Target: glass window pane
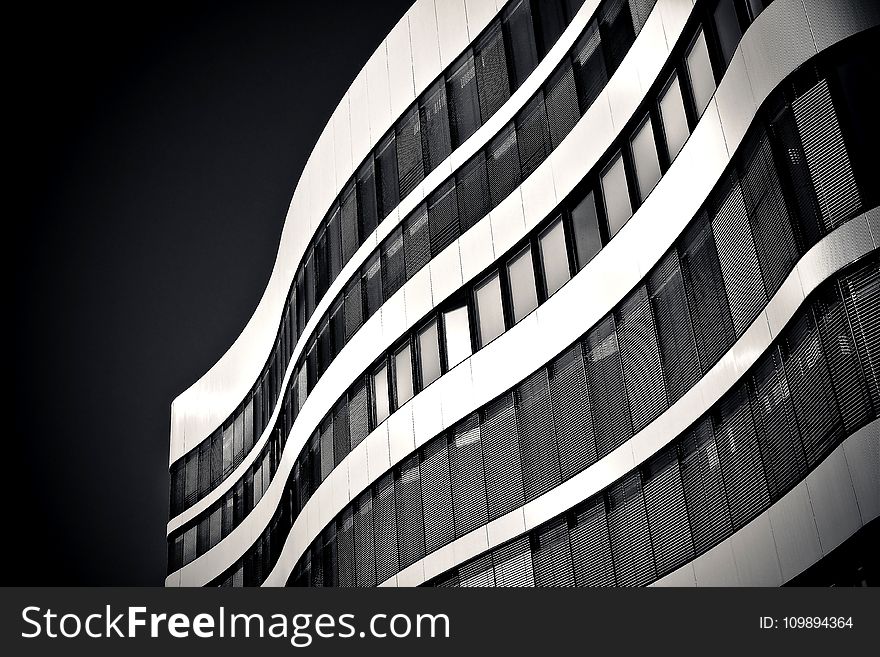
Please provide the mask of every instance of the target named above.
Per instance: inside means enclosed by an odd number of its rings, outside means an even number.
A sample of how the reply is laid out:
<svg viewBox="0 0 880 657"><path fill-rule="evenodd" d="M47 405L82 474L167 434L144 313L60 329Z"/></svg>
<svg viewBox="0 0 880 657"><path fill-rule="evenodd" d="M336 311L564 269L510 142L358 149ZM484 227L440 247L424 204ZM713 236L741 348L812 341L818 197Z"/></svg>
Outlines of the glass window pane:
<svg viewBox="0 0 880 657"><path fill-rule="evenodd" d="M433 170L444 159L449 155L451 148L445 81L441 78L426 92L420 102L420 117L424 132L423 137L423 144L426 149L427 171Z"/></svg>
<svg viewBox="0 0 880 657"><path fill-rule="evenodd" d="M512 299L514 324L519 321L537 307L537 299L531 249L527 247L508 263L508 273Z"/></svg>
<svg viewBox="0 0 880 657"><path fill-rule="evenodd" d="M469 51L455 64L447 82L447 90L449 98L453 144L457 147L463 143L481 124L480 112L475 67L473 54Z"/></svg>
<svg viewBox="0 0 880 657"><path fill-rule="evenodd" d="M742 33L733 0L720 0L717 5L713 14L713 18L718 36L720 48L725 69L730 61L739 42L742 36Z"/></svg>
<svg viewBox="0 0 880 657"><path fill-rule="evenodd" d="M450 369L465 359L472 353L469 324L469 315L467 306L463 305L452 310L443 313L444 328L448 369Z"/></svg>
<svg viewBox="0 0 880 657"><path fill-rule="evenodd" d="M511 75L513 88L519 87L537 65L537 56L530 4L528 0L520 0L505 12L503 19L505 35L507 39L512 67Z"/></svg>
<svg viewBox="0 0 880 657"><path fill-rule="evenodd" d="M687 139L689 133L678 76L674 75L663 94L659 104L668 157L670 162L674 159Z"/></svg>
<svg viewBox="0 0 880 657"><path fill-rule="evenodd" d="M496 272L477 286L475 290L475 298L479 345L484 346L503 333L505 329L500 280L500 275Z"/></svg>
<svg viewBox="0 0 880 657"><path fill-rule="evenodd" d="M704 33L700 30L686 57L687 70L694 99L696 114L700 116L708 104L715 90L715 81L710 62Z"/></svg>
<svg viewBox="0 0 880 657"><path fill-rule="evenodd" d="M390 412L387 366L383 365L372 375L372 380L375 424L377 425L387 418Z"/></svg>
<svg viewBox="0 0 880 657"><path fill-rule="evenodd" d="M394 375L396 399L396 405L399 407L407 401L412 398L413 394L411 351L410 345L408 343L395 353L394 360L394 366L395 370Z"/></svg>
<svg viewBox="0 0 880 657"><path fill-rule="evenodd" d="M441 376L438 337L438 329L436 321L432 321L430 324L420 331L418 336L419 358L421 381L422 389Z"/></svg>
<svg viewBox="0 0 880 657"><path fill-rule="evenodd" d="M613 237L632 215L632 211L622 155L618 154L612 163L603 173L601 183L608 223L609 236Z"/></svg>
<svg viewBox="0 0 880 657"><path fill-rule="evenodd" d="M640 199L644 200L659 180L661 175L657 152L650 117L648 117L637 131L631 141L634 162Z"/></svg>
<svg viewBox="0 0 880 657"><path fill-rule="evenodd" d="M539 238L542 268L544 279L545 293L548 298L570 279L570 273L567 254L564 226L560 216Z"/></svg>
<svg viewBox="0 0 880 657"><path fill-rule="evenodd" d="M582 269L601 249L601 244L595 200L593 191L590 191L571 211L573 229L574 233L575 251L578 269Z"/></svg>

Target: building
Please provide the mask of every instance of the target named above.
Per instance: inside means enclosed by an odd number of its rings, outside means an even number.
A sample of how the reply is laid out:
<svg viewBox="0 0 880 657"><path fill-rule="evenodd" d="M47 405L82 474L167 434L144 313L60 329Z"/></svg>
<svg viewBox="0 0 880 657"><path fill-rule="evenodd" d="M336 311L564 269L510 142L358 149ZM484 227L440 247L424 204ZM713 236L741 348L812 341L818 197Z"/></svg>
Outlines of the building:
<svg viewBox="0 0 880 657"><path fill-rule="evenodd" d="M365 65L330 119L294 192L273 272L257 311L229 351L172 405L168 585L778 585L794 581L866 582L872 567L860 546L875 539L880 511L880 217L874 157L880 140L871 98L880 5L869 0L827 3L816 0L508 0L418 0Z"/></svg>

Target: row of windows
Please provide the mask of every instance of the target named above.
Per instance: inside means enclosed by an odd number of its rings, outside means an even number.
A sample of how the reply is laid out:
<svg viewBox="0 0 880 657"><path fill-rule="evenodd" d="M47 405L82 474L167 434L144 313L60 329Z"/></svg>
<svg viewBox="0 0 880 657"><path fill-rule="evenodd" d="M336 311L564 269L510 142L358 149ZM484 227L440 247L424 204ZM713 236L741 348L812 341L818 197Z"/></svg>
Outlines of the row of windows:
<svg viewBox="0 0 880 657"><path fill-rule="evenodd" d="M641 586L657 580L695 558L737 531L792 488L847 436L878 416L875 396L873 402L855 354L870 358L877 341L863 330L864 322L876 323L880 278L876 262L821 292L810 306L799 313L781 339L739 384L679 438L639 468L628 473L609 488L512 542L471 560L436 578L431 584L441 586ZM346 540L337 532L335 539L310 555L299 574L302 583L341 583L332 577L345 578L335 563ZM876 353L862 366L877 366Z"/></svg>
<svg viewBox="0 0 880 657"><path fill-rule="evenodd" d="M600 493L522 537L455 568L433 581L436 585L497 586L638 586L647 584L692 560L741 528L803 479L841 440L877 417L877 335L867 331L880 320L880 270L876 259L823 288L801 309L774 345L759 360L740 383L670 445ZM537 446L534 428L546 411L549 423L558 418L557 407L574 411L564 395L541 394L534 382L525 383L504 403L497 402L400 464L355 501L316 539L291 573L290 585L361 586L380 583L438 548L518 506L546 488L545 478L566 455L573 464L566 434L574 428L563 421ZM241 574L226 575L230 584L253 577L245 560Z"/></svg>
<svg viewBox="0 0 880 657"><path fill-rule="evenodd" d="M783 188L786 192L780 210L792 204L806 209L811 198L816 210L828 187L805 143L835 143L822 157L831 157L838 169L827 174L856 177L849 158L869 166L858 146L876 134L863 110L861 114L844 101L867 73L862 59L846 57L842 63L825 55L829 76L816 79L820 67L808 65L770 99L761 114L774 120L769 126L770 136L780 134L802 99L819 95L824 99L797 124L804 140L787 135L772 147L761 121L744 143L734 166L671 252L666 255L646 279L614 312L597 324L574 353L567 352L524 384L562 396L572 408L555 411L559 420L537 422L533 431L553 436L553 424L565 428L568 437L556 448L559 454L567 454L558 475L552 468L532 494L572 474L618 446L683 394L720 357L766 303L769 280L779 275L777 256L788 248L799 255L841 221L845 212L861 209L858 190L854 188L856 206L846 193L824 201L825 210L782 214L773 237L760 232L767 224L767 215L746 204L742 193L760 179L764 186L761 198L781 198ZM307 498L301 493L317 486L304 480L309 468L302 467L292 473L283 507L251 552L266 550L273 541L282 541ZM575 383L552 390L569 357L574 359ZM753 254L761 253L757 268L740 267ZM731 222L731 203L739 202L738 221ZM843 144L842 129L860 136ZM772 161L774 153L784 159L780 173ZM792 184L809 170L814 172L797 187ZM764 302L753 307L752 300L758 292ZM550 409L544 395L536 408ZM871 169L861 168L859 179L869 176ZM838 121L838 113L848 118L843 127ZM831 86L839 102L831 103ZM535 446L547 441L535 438Z"/></svg>
<svg viewBox="0 0 880 657"><path fill-rule="evenodd" d="M371 370L362 375L328 415L300 454L298 464L312 479L303 488L303 504L337 464L386 417L420 390L524 317L568 281L572 273L583 267L601 246L595 188L569 202L509 256L450 301L389 350ZM683 349L688 340L697 340L699 362L680 365L669 384L668 403L674 402L723 352L745 330L806 247L837 224L828 220L822 230L806 229L811 234L798 237L786 223L762 238L771 222L762 217L769 210L782 212L781 189L771 189L760 205L737 201L750 180L764 180L763 169L774 166L767 160L769 146L766 142L751 149L740 183L721 185L712 209L724 252L721 259L731 297L732 317L698 323L692 338L676 321L673 301L663 301L666 278L680 276L676 268L661 272L620 311L617 322L638 331L644 330L648 302L668 304L654 310L664 358ZM666 407L667 399L647 374L633 374L627 385L645 396L648 389L654 390L644 409L635 409L632 424L636 432ZM753 286L742 281L739 267L758 248L769 254L789 254L782 266L768 258L762 270L754 266L751 273L764 280ZM851 189L842 188L834 213L845 218L859 203L859 193L850 174ZM223 500L177 532L179 536L199 523L203 524L236 494L234 490ZM837 119L826 103L826 116L818 118L827 125L827 134L841 136ZM706 257L698 251L686 254L685 272L702 265ZM752 223L752 227L730 226L730 212L742 212ZM632 353L643 361L660 352ZM633 350L645 348L637 334L633 339ZM216 544L200 544L194 558ZM715 285L722 283L721 269L713 273ZM755 233L755 237L740 238L744 229ZM707 300L694 297L690 301L692 307ZM263 491L258 490L249 499L259 500ZM828 97L827 83L818 87ZM269 479L262 477L263 488L268 487ZM846 161L838 171L850 170ZM702 31L692 43L702 42ZM229 531L241 521L233 520Z"/></svg>
<svg viewBox="0 0 880 657"><path fill-rule="evenodd" d="M581 268L601 249L600 224L601 210L590 191L523 246L517 247L505 265L483 277L471 290L465 290L392 348L341 400L312 438L316 446L305 445L301 459L313 458L327 467L316 472L318 483L380 422L424 387L523 318L568 281L573 272ZM284 400L284 417L280 420L281 432L289 428L286 418L295 417L297 408L338 351L337 344L348 333L342 327L359 326L369 311L377 309L383 296L382 278L405 278L403 253L410 253L412 241L401 236L398 240L390 237L392 246L383 248L384 258L369 258L359 288L331 311L331 321L320 330L317 342L308 349L305 361ZM273 466L259 481L263 486L248 494L253 471L247 472L237 484L246 500L241 506L245 515L260 498L275 471ZM235 489L177 533L181 534L198 524L219 523L221 506L234 507ZM287 434L275 433L253 468L261 473L262 464L271 464L268 454L275 451ZM217 536L225 537L242 519L236 514ZM196 557L213 546L214 541L197 542ZM693 43L706 45L701 30ZM393 276L395 264L401 269L401 277ZM190 486L197 485L194 466ZM205 528L200 535L207 537L213 535ZM209 451L213 445L205 444L201 451ZM690 112L691 121L696 122L696 112ZM333 420L343 428L332 429ZM427 230L433 215L428 213ZM706 71L712 72L706 59Z"/></svg>
<svg viewBox="0 0 880 657"><path fill-rule="evenodd" d="M198 452L223 448L217 438L250 408L256 422L253 434L260 436L280 395L281 381L297 340L316 307L345 264L378 223L430 169L427 163L444 159L450 147L472 133L499 108L517 85L536 66L536 42L544 53L554 42L583 0L513 0L501 15L451 69L450 75L442 76L384 139L344 191L306 251L283 313L280 332L263 374L247 398L214 435L172 465L171 515L177 515L207 494L237 467L249 450L233 449L227 468L200 475ZM631 45L656 0L606 0L578 43L547 83L510 124L427 199L365 262L322 320L293 377L305 383L303 398L354 333L416 272L502 200L550 154L595 99ZM194 470L193 487L187 485L189 470ZM615 37L613 54L607 44Z"/></svg>

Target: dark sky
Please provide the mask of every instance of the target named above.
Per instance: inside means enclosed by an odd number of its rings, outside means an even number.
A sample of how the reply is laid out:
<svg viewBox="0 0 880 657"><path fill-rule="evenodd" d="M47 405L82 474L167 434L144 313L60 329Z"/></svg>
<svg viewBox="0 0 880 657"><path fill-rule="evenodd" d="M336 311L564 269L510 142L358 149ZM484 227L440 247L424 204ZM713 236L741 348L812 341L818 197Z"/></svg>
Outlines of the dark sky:
<svg viewBox="0 0 880 657"><path fill-rule="evenodd" d="M89 3L35 4L22 15L7 18L7 29L20 38L16 59L7 60L14 92L5 103L15 116L5 123L13 173L7 181L5 252L12 254L14 310L7 315L12 338L14 434L4 439L14 445L4 468L13 476L6 486L5 547L17 556L7 560L5 584L162 584L165 575L168 498L167 465L171 400L204 373L232 343L254 310L270 274L285 214L302 166L332 110L371 53L412 2L408 0L314 2L149 1L101 5Z"/></svg>

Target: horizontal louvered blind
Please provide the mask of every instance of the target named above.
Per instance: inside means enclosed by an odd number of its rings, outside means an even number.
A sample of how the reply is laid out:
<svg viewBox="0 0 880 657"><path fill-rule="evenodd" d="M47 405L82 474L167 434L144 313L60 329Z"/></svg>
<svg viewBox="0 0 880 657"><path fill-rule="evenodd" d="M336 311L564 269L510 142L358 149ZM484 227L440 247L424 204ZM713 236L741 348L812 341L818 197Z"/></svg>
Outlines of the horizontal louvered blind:
<svg viewBox="0 0 880 657"><path fill-rule="evenodd" d="M802 143L803 150L816 194L825 232L830 232L855 213L863 204L856 182L838 118L833 104L827 80L823 79L800 97L792 101L792 108Z"/></svg>
<svg viewBox="0 0 880 657"><path fill-rule="evenodd" d="M374 162L370 157L358 172L357 187L359 214L359 243L363 243L376 229L378 222L378 203Z"/></svg>
<svg viewBox="0 0 880 657"><path fill-rule="evenodd" d="M403 569L421 559L425 556L425 533L423 515L419 462L419 458L417 454L410 457L400 464L395 481L395 494L397 505L397 526L400 556L400 568Z"/></svg>
<svg viewBox="0 0 880 657"><path fill-rule="evenodd" d="M515 390L515 394L525 495L526 501L531 501L561 483L561 476L549 388L549 382L546 369L542 368L522 382Z"/></svg>
<svg viewBox="0 0 880 657"><path fill-rule="evenodd" d="M520 173L521 173L517 143L517 134L513 125L509 123L490 143L487 149L487 166L490 195L493 207L495 207L515 189L519 186L521 180Z"/></svg>
<svg viewBox="0 0 880 657"><path fill-rule="evenodd" d="M735 176L731 175L722 190L717 208L713 213L712 222L717 249L717 253L726 288L730 310L737 336L741 335L766 303L767 299L752 233L746 213L746 209L741 187Z"/></svg>
<svg viewBox="0 0 880 657"><path fill-rule="evenodd" d="M395 139L396 143L400 198L405 198L421 181L424 177L424 165L423 161L419 115L417 107L412 107L402 118L395 128Z"/></svg>
<svg viewBox="0 0 880 657"><path fill-rule="evenodd" d="M589 332L584 344L590 397L592 405L594 425L596 433L597 455L600 458L608 454L632 436L632 425L621 366L617 337L612 316L606 316Z"/></svg>
<svg viewBox="0 0 880 657"><path fill-rule="evenodd" d="M331 283L338 277L343 265L342 237L341 226L341 217L339 208L335 207L328 223L327 232L329 279Z"/></svg>
<svg viewBox="0 0 880 657"><path fill-rule="evenodd" d="M521 174L523 179L531 175L546 158L550 149L550 139L547 115L543 93L539 91L518 114L515 121L518 147L520 156Z"/></svg>
<svg viewBox="0 0 880 657"><path fill-rule="evenodd" d="M712 227L706 214L702 214L698 220L686 231L678 247L683 278L692 318L694 334L703 372L707 371L735 341L735 334Z"/></svg>
<svg viewBox="0 0 880 657"><path fill-rule="evenodd" d="M658 339L669 402L673 403L696 383L701 373L688 303L679 263L678 252L672 248L649 274L648 287L657 328Z"/></svg>
<svg viewBox="0 0 880 657"><path fill-rule="evenodd" d="M680 471L676 446L672 445L667 447L649 461L642 469L644 495L658 577L670 572L694 558L694 551Z"/></svg>
<svg viewBox="0 0 880 657"><path fill-rule="evenodd" d="M561 518L556 520L541 528L533 536L533 559L535 586L556 586L561 587L574 586L574 576L568 528L565 519Z"/></svg>
<svg viewBox="0 0 880 657"><path fill-rule="evenodd" d="M452 431L452 435L449 445L449 452L456 537L460 537L487 523L486 491L479 423L476 415L471 415L456 426Z"/></svg>
<svg viewBox="0 0 880 657"><path fill-rule="evenodd" d="M423 142L422 146L426 156L427 171L431 171L450 154L451 148L450 132L445 83L442 76L433 86L426 91L420 103L420 114L421 122L424 127L422 134Z"/></svg>
<svg viewBox="0 0 880 657"><path fill-rule="evenodd" d="M494 115L510 96L510 87L503 36L500 23L495 22L475 45L475 62L482 120L484 122Z"/></svg>
<svg viewBox="0 0 880 657"><path fill-rule="evenodd" d="M377 182L376 186L378 206L378 216L384 219L399 203L399 182L396 149L394 134L390 133L377 147L375 163Z"/></svg>
<svg viewBox="0 0 880 657"><path fill-rule="evenodd" d="M459 218L461 230L466 231L488 214L490 199L485 155L481 151L469 160L456 174L456 184L458 200Z"/></svg>
<svg viewBox="0 0 880 657"><path fill-rule="evenodd" d="M819 335L811 308L804 308L788 325L785 336L781 343L786 378L788 382L808 466L813 467L829 453L843 435L843 427Z"/></svg>
<svg viewBox="0 0 880 657"><path fill-rule="evenodd" d="M512 394L508 393L488 404L482 412L481 437L485 463L486 488L488 499L488 517L491 521L524 504L523 475L517 429L515 407Z"/></svg>
<svg viewBox="0 0 880 657"><path fill-rule="evenodd" d="M341 230L342 262L345 263L349 261L357 250L360 244L359 236L357 198L354 186L350 186L343 192L341 202Z"/></svg>
<svg viewBox="0 0 880 657"><path fill-rule="evenodd" d="M806 470L806 461L799 437L790 394L778 347L774 346L757 363L750 378L750 392L755 421L772 501L778 499L803 477Z"/></svg>
<svg viewBox="0 0 880 657"><path fill-rule="evenodd" d="M355 587L357 583L356 579L354 533L354 518L351 506L347 506L343 511L337 523L337 544L339 571L339 587Z"/></svg>
<svg viewBox="0 0 880 657"><path fill-rule="evenodd" d="M528 537L523 536L496 549L492 552L492 560L496 587L530 587L535 586L532 555Z"/></svg>
<svg viewBox="0 0 880 657"><path fill-rule="evenodd" d="M688 431L679 445L681 475L694 544L694 548L697 554L701 554L732 533L731 517L728 508L718 451L712 432L712 426L709 418L704 418Z"/></svg>
<svg viewBox="0 0 880 657"><path fill-rule="evenodd" d="M407 220L404 226L404 244L407 280L411 278L425 265L430 261L431 256L427 205L422 204Z"/></svg>
<svg viewBox="0 0 880 657"><path fill-rule="evenodd" d="M859 355L868 385L875 413L880 409L880 269L876 260L846 278L840 283L851 327L859 348Z"/></svg>
<svg viewBox="0 0 880 657"><path fill-rule="evenodd" d="M555 149L569 133L580 118L578 99L573 70L570 62L565 60L548 81L545 92L546 96L546 108L549 121L549 131L551 148Z"/></svg>
<svg viewBox="0 0 880 657"><path fill-rule="evenodd" d="M320 441L321 463L321 481L325 480L333 469L335 464L334 462L333 428L332 417L327 416L320 426Z"/></svg>
<svg viewBox="0 0 880 657"><path fill-rule="evenodd" d="M343 396L342 400L337 404L334 410L333 424L335 465L339 465L344 458L350 451L349 420L348 402L347 397Z"/></svg>
<svg viewBox="0 0 880 657"><path fill-rule="evenodd" d="M473 54L469 50L453 67L453 71L449 74L447 83L453 141L455 146L461 145L469 136L473 134L482 123L481 119L477 83L477 78Z"/></svg>
<svg viewBox="0 0 880 657"><path fill-rule="evenodd" d="M345 317L345 331L346 341L350 340L363 324L363 304L361 278L356 276L346 290L344 307Z"/></svg>
<svg viewBox="0 0 880 657"><path fill-rule="evenodd" d="M584 34L576 44L573 54L573 68L580 105L580 113L584 115L607 83L607 75L602 46L602 39L597 24L594 20L587 28Z"/></svg>
<svg viewBox="0 0 880 657"><path fill-rule="evenodd" d="M636 433L659 415L667 407L667 403L656 332L647 291L645 285L640 285L624 300L616 314L620 353L633 423L633 429Z"/></svg>
<svg viewBox="0 0 880 657"><path fill-rule="evenodd" d="M554 420L556 428L562 479L566 480L596 461L596 443L593 429L591 405L587 389L582 348L580 343L576 343L549 364L550 390Z"/></svg>
<svg viewBox="0 0 880 657"><path fill-rule="evenodd" d="M364 265L363 269L364 307L364 322L377 312L383 301L382 290L382 282L381 261L379 253L375 253Z"/></svg>
<svg viewBox="0 0 880 657"><path fill-rule="evenodd" d="M618 586L642 586L655 579L656 574L647 517L638 471L630 473L608 490L608 520L612 551Z"/></svg>
<svg viewBox="0 0 880 657"><path fill-rule="evenodd" d="M783 198L778 176L766 134L760 133L751 153L745 160L741 174L743 195L762 271L768 296L772 296L779 288L799 258L800 252L795 238L786 204Z"/></svg>
<svg viewBox="0 0 880 657"><path fill-rule="evenodd" d="M495 582L492 560L490 554L485 554L458 567L458 586L463 587L495 587Z"/></svg>
<svg viewBox="0 0 880 657"><path fill-rule="evenodd" d="M861 426L871 417L872 409L865 376L858 358L858 353L850 329L844 305L837 286L833 286L821 291L815 303L817 322L840 410L848 434L855 428Z"/></svg>
<svg viewBox="0 0 880 657"><path fill-rule="evenodd" d="M424 515L425 547L427 554L432 552L452 541L455 537L451 477L446 436L442 436L438 439L431 440L422 450L421 475L422 500L426 511Z"/></svg>
<svg viewBox="0 0 880 657"><path fill-rule="evenodd" d="M384 289L384 298L389 299L401 288L406 281L406 263L404 255L404 245L402 228L398 226L383 243L381 250L382 264L382 274Z"/></svg>
<svg viewBox="0 0 880 657"><path fill-rule="evenodd" d="M393 474L388 473L376 483L373 501L373 516L375 536L376 568L378 583L384 582L399 571L398 552L398 542L396 516L395 488Z"/></svg>
<svg viewBox="0 0 880 657"><path fill-rule="evenodd" d="M367 389L363 382L359 381L349 394L349 414L350 418L349 425L351 444L352 450L366 437L369 432L369 410L367 393Z"/></svg>
<svg viewBox="0 0 880 657"><path fill-rule="evenodd" d="M356 567L356 581L358 587L371 587L377 585L375 565L376 549L374 535L372 493L368 490L359 497L355 506L354 519L354 532Z"/></svg>
<svg viewBox="0 0 880 657"><path fill-rule="evenodd" d="M428 199L428 217L430 244L432 256L436 256L457 239L460 233L458 219L458 207L455 184L454 180L448 180L430 195Z"/></svg>
<svg viewBox="0 0 880 657"><path fill-rule="evenodd" d="M574 522L570 530L570 539L576 586L615 586L615 575L608 527L605 498L602 494L590 499L575 512Z"/></svg>

